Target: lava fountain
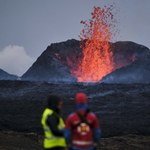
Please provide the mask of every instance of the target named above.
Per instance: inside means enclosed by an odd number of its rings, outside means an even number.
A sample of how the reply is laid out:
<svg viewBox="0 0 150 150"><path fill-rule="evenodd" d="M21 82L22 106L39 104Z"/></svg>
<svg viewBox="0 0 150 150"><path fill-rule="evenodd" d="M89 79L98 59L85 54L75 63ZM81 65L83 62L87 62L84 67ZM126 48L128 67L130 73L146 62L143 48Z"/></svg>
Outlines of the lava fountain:
<svg viewBox="0 0 150 150"><path fill-rule="evenodd" d="M77 78L78 82L96 82L101 80L104 76L113 71L113 59L112 55L113 55L110 49L110 41L113 35L113 29L115 26L116 20L115 22L114 16L112 12L113 10L113 6L106 7L106 5L104 8L96 7L93 8L93 10L91 14L91 18L87 21L81 21L81 24L85 25L84 26L84 27L80 34L80 46L82 50L83 55L81 60L77 68L71 71L73 75Z"/></svg>

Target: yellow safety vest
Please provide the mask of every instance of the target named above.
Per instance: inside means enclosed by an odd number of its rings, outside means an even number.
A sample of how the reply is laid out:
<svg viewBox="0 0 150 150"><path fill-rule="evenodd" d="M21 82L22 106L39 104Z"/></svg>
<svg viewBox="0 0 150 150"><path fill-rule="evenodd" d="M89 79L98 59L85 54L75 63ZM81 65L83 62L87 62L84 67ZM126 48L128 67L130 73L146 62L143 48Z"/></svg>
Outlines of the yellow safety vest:
<svg viewBox="0 0 150 150"><path fill-rule="evenodd" d="M65 138L63 137L59 137L52 134L54 133L52 133L50 128L47 124L46 121L47 123L47 119L50 114L51 116L54 111L48 108L46 108L43 113L42 116L41 123L43 127L45 136L43 145L45 149L46 148L53 148L58 146L62 147L66 147L66 146ZM58 129L59 127L59 129L64 128L65 125L63 120L60 115L58 115L59 119Z"/></svg>

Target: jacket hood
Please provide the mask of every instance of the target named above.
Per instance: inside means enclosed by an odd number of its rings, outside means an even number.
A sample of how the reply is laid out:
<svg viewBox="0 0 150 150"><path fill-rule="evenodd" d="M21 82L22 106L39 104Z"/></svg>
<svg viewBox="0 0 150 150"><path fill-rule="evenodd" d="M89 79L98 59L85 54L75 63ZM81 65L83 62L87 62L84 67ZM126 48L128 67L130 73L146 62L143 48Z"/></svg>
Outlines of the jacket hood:
<svg viewBox="0 0 150 150"><path fill-rule="evenodd" d="M63 100L61 98L55 95L49 95L47 99L48 101L48 107L58 113L59 113L60 109L59 107L59 103Z"/></svg>

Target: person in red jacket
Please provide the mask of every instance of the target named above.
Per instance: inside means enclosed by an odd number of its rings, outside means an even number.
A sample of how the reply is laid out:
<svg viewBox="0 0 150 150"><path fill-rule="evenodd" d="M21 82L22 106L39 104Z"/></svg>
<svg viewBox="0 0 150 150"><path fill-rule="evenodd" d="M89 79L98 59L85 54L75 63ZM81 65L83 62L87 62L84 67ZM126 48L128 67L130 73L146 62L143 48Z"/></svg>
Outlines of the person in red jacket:
<svg viewBox="0 0 150 150"><path fill-rule="evenodd" d="M75 97L75 101L77 110L78 111L74 112L67 117L65 124L66 124L65 129L65 137L67 142L69 146L69 150L96 150L96 146L99 141L100 141L101 135L101 131L99 121L95 114L92 112L90 110L88 106L88 99L86 94L81 92L82 93L77 93Z"/></svg>

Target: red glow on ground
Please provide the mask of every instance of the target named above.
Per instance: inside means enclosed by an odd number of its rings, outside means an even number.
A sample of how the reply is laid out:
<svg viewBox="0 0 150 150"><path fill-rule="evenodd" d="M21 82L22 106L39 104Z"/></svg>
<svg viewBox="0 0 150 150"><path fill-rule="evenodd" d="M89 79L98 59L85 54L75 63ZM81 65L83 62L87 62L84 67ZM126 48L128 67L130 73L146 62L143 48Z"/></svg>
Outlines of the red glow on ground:
<svg viewBox="0 0 150 150"><path fill-rule="evenodd" d="M85 25L84 26L84 28L80 34L80 48L81 46L83 52L83 56L81 61L77 69L71 71L74 76L77 77L78 82L96 82L100 80L107 74L113 71L113 63L112 54L110 50L110 45L109 41L111 40L113 33L112 34L112 29L114 26L114 17L112 12L113 8L111 5L111 7L107 7L105 6L104 8L96 7L94 7L92 13L91 12L91 17L92 18L87 21L81 21L81 24Z"/></svg>

